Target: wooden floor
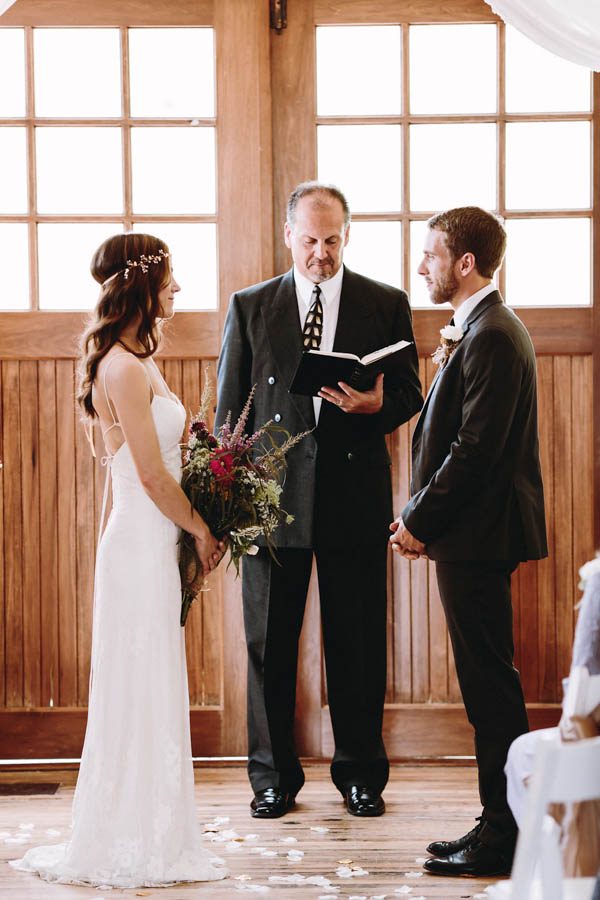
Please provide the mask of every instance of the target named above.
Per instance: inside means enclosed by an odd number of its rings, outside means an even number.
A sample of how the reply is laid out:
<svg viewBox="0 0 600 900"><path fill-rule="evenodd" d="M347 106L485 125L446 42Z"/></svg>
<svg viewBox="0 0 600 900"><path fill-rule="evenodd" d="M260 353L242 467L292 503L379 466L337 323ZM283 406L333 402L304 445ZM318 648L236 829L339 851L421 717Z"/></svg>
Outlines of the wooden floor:
<svg viewBox="0 0 600 900"><path fill-rule="evenodd" d="M238 898L253 893L270 896L273 900L334 897L375 900L405 896L410 900L450 900L475 897L490 883L473 879L441 879L422 872L426 844L432 839L457 837L470 829L479 810L474 767L394 766L385 795L388 813L379 819L361 820L347 815L324 765L306 767L307 781L294 811L278 821L261 821L250 818L248 806L251 796L244 768L201 768L196 770L196 796L200 822L218 822L219 834L232 829L240 839L206 844L226 860L231 875L226 881L158 889L108 890L47 884L35 876L13 870L6 861L19 856L30 846L64 841L68 835L75 772L13 773L1 775L1 781L61 781L61 786L54 795L0 796L0 897L4 900L74 900L85 898L111 900L120 896L185 900L211 898ZM278 883L271 878L295 875L325 877L337 891L309 883ZM335 872L343 866L366 873L343 877ZM26 837L25 843L14 843L14 835Z"/></svg>

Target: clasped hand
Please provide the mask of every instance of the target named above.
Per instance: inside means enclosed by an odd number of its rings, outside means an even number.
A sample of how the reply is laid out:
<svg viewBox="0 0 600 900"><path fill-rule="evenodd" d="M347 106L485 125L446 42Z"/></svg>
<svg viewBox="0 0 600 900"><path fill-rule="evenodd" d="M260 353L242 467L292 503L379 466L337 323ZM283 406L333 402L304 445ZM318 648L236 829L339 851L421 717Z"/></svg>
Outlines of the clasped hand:
<svg viewBox="0 0 600 900"><path fill-rule="evenodd" d="M210 572L216 568L222 559L227 549L227 542L223 540L217 540L207 527L201 536L194 536L196 550L202 566L202 573L203 577L207 576Z"/></svg>
<svg viewBox="0 0 600 900"><path fill-rule="evenodd" d="M337 382L341 390L323 386L318 396L336 406L345 413L360 414L377 414L383 407L383 383L384 375L380 372L372 389L365 391L357 391L344 382Z"/></svg>
<svg viewBox="0 0 600 900"><path fill-rule="evenodd" d="M392 550L398 553L408 559L417 559L424 555L426 549L425 544L412 535L406 527L401 517L390 524L390 529L393 533L389 538Z"/></svg>

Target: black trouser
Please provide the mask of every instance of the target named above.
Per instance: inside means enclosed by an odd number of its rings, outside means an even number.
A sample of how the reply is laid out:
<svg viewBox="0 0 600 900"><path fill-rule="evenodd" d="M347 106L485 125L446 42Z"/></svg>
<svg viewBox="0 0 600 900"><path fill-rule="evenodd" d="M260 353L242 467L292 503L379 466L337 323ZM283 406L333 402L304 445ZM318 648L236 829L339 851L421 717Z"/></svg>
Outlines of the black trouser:
<svg viewBox="0 0 600 900"><path fill-rule="evenodd" d="M331 777L341 793L350 784L365 785L380 793L388 780L389 766L381 735L386 682L386 567L387 545L346 549L318 549L316 553L329 704L336 750L331 765ZM299 639L311 570L313 550L277 549L278 566L262 548L257 556L243 558L244 618L248 651L248 772L254 792L273 786L295 795L304 783L304 774L294 746L293 733Z"/></svg>
<svg viewBox="0 0 600 900"><path fill-rule="evenodd" d="M475 731L475 750L478 767L480 797L483 808L482 820L485 826L480 833L482 842L513 852L517 827L507 802L504 767L510 745L515 738L529 730L526 710L519 674L513 664L514 646L513 642L510 579L517 564L509 562L436 562L437 580L451 638L459 683L468 718Z"/></svg>

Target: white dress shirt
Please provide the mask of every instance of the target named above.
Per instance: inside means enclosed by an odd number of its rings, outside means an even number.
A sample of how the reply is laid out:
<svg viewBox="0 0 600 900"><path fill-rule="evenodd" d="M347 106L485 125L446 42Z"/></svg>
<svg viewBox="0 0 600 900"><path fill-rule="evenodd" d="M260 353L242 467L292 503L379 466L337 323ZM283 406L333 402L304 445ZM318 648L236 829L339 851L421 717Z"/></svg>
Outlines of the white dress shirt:
<svg viewBox="0 0 600 900"><path fill-rule="evenodd" d="M478 304L486 297L497 289L495 284L492 282L478 291L465 300L454 314L454 324L462 329L467 319Z"/></svg>
<svg viewBox="0 0 600 900"><path fill-rule="evenodd" d="M320 350L328 353L333 350L338 318L343 276L343 265L332 278L319 284L323 309L323 329ZM301 330L303 328L306 317L314 299L313 294L315 284L300 273L294 265L293 271ZM313 397L315 421L318 422L322 401L320 397Z"/></svg>

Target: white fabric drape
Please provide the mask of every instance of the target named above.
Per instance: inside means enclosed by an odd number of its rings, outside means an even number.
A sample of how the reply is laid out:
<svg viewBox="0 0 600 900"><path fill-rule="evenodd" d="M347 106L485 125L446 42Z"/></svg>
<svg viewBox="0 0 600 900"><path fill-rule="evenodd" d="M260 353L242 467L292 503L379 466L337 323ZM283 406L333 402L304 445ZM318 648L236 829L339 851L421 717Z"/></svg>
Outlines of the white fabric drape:
<svg viewBox="0 0 600 900"><path fill-rule="evenodd" d="M14 4L15 0L0 0L0 15L1 15L10 7Z"/></svg>
<svg viewBox="0 0 600 900"><path fill-rule="evenodd" d="M496 14L531 40L553 53L572 62L600 72L600 0L526 0L486 0Z"/></svg>

